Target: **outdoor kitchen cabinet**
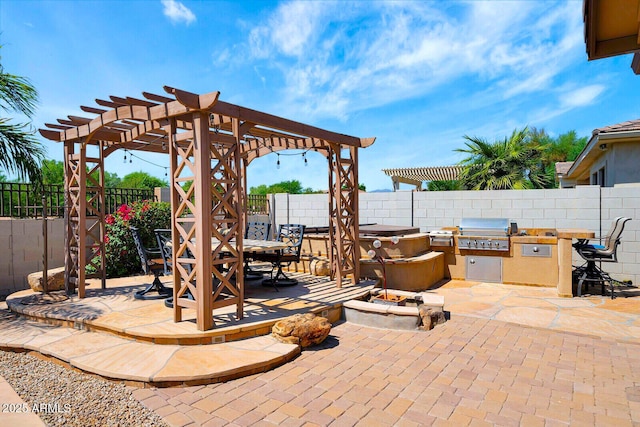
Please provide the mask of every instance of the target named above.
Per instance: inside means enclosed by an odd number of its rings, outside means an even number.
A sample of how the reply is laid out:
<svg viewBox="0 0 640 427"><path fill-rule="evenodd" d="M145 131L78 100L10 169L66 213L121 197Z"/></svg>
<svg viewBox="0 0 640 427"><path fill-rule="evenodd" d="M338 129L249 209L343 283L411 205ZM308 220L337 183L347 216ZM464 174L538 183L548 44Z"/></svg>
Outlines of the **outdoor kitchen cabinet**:
<svg viewBox="0 0 640 427"><path fill-rule="evenodd" d="M511 236L512 249L510 257L505 259L503 265L503 283L556 287L558 282L559 274L557 244L557 237L551 236Z"/></svg>

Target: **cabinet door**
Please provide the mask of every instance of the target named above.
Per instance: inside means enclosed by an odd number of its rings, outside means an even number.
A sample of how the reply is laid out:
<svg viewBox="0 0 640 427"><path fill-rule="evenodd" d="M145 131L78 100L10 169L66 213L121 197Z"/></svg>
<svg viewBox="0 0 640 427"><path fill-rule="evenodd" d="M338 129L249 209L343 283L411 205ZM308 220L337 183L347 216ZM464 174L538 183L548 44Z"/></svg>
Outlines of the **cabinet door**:
<svg viewBox="0 0 640 427"><path fill-rule="evenodd" d="M485 282L494 282L498 283L502 282L502 257L478 256L466 256L466 280Z"/></svg>

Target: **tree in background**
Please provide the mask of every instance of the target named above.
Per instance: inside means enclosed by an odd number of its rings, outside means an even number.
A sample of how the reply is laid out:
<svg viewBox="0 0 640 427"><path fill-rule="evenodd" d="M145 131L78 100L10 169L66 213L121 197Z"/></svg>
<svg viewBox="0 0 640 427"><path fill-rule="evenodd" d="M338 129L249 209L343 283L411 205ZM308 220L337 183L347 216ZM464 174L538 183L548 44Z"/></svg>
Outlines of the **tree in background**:
<svg viewBox="0 0 640 427"><path fill-rule="evenodd" d="M124 177L118 186L120 188L130 188L149 189L153 189L156 187L168 187L169 185L167 181L161 179L151 175L145 172L140 171L128 174Z"/></svg>
<svg viewBox="0 0 640 427"><path fill-rule="evenodd" d="M315 191L309 187L303 188L301 184L298 180L292 180L288 181L284 181L267 186L268 185L263 184L256 187L250 187L250 194L262 195L271 194L285 193L294 194L305 194L322 193L322 191Z"/></svg>
<svg viewBox="0 0 640 427"><path fill-rule="evenodd" d="M62 161L46 159L42 161L42 182L45 184L60 185L64 185L64 165ZM116 188L120 186L122 180L118 177L116 173L104 172L104 184L105 188Z"/></svg>
<svg viewBox="0 0 640 427"><path fill-rule="evenodd" d="M63 162L49 159L42 160L42 181L44 184L59 185L64 185L64 167Z"/></svg>
<svg viewBox="0 0 640 427"><path fill-rule="evenodd" d="M44 157L44 149L41 143L35 138L35 131L31 128L30 123L12 123L10 118L0 117L0 166L9 172L15 172L21 180L27 178L34 183L41 183L41 169L39 164ZM30 120L33 116L38 97L37 91L26 78L6 73L0 62L0 107L7 113L16 113L24 115Z"/></svg>
<svg viewBox="0 0 640 427"><path fill-rule="evenodd" d="M547 178L548 188L554 188L557 184L556 180L555 163L562 162L574 161L585 147L588 141L587 137L578 138L575 129L560 135L554 139L548 136L543 128L539 131L534 128L532 130L532 137L538 140L546 146L542 160Z"/></svg>
<svg viewBox="0 0 640 427"><path fill-rule="evenodd" d="M528 128L520 129L514 130L511 136L491 143L477 137L463 136L468 141L465 148L454 150L470 155L459 163L464 166L459 178L464 187L475 190L543 188L548 184L542 157L546 147L532 138Z"/></svg>
<svg viewBox="0 0 640 427"><path fill-rule="evenodd" d="M427 191L455 191L464 189L461 182L458 180L438 180L434 181L430 181L427 186Z"/></svg>

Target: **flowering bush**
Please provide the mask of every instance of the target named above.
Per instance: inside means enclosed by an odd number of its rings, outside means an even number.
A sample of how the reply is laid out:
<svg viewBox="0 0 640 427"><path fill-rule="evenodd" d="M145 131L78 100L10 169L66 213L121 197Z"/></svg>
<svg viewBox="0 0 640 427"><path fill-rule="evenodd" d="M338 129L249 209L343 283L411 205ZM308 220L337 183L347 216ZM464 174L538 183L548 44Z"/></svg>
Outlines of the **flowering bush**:
<svg viewBox="0 0 640 427"><path fill-rule="evenodd" d="M158 246L153 230L157 228L170 228L171 222L171 211L170 204L165 202L157 202L143 201L141 202L134 202L129 205L124 204L120 206L114 214L107 215L105 219L106 227L105 245L106 261L106 274L108 278L125 276L141 272L141 263L129 227L133 226L138 228L144 246L148 248L154 248ZM87 268L88 273L96 272L90 264Z"/></svg>

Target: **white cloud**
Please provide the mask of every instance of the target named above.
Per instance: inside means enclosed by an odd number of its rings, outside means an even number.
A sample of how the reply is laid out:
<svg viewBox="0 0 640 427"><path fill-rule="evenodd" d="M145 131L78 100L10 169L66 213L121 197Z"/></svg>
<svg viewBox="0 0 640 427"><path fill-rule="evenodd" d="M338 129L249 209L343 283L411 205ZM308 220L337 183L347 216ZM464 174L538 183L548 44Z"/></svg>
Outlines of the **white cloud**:
<svg viewBox="0 0 640 427"><path fill-rule="evenodd" d="M575 3L499 2L477 2L463 3L401 2L334 3L318 2L283 3L260 25L253 27L248 39L254 58L267 60L271 67L282 72L287 83L285 98L291 110L305 115L344 118L358 110L390 104L401 100L423 96L446 84L473 82L475 95L493 97L496 102L525 94L549 91L559 75L576 61L581 53L581 9Z"/></svg>
<svg viewBox="0 0 640 427"><path fill-rule="evenodd" d="M320 2L312 2L299 1L281 4L269 19L266 24L252 29L250 33L249 38L252 54L257 57L263 58L268 56L273 51L289 56L299 56L305 53L305 49L314 37L318 35L324 21L323 19L324 5Z"/></svg>
<svg viewBox="0 0 640 427"><path fill-rule="evenodd" d="M603 85L595 84L574 90L564 95L561 100L563 105L569 107L580 107L587 106L593 103L596 98L604 91L605 87Z"/></svg>
<svg viewBox="0 0 640 427"><path fill-rule="evenodd" d="M180 2L173 0L161 0L162 5L164 6L163 10L163 14L169 18L173 24L183 22L188 25L197 20L194 13Z"/></svg>

